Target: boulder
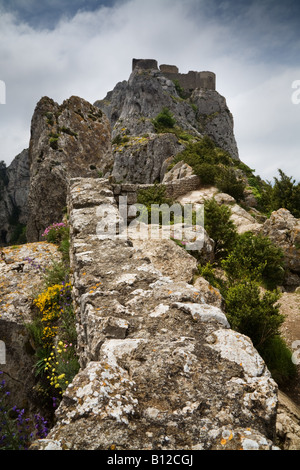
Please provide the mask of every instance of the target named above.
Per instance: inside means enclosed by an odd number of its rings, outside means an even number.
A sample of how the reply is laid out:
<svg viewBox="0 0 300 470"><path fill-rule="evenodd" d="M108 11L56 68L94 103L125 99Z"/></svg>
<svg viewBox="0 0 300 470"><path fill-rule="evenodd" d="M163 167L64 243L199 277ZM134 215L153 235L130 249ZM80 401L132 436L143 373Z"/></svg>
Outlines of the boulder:
<svg viewBox="0 0 300 470"><path fill-rule="evenodd" d="M172 181L176 181L176 180L192 176L193 174L193 170L188 164L183 161L180 161L176 164L175 164L173 168L165 174L165 175L162 182L163 184Z"/></svg>
<svg viewBox="0 0 300 470"><path fill-rule="evenodd" d="M294 217L287 209L282 208L271 213L270 218L266 220L259 231L262 235L267 236L272 240L274 244L283 250L286 268L290 270L293 273L300 274L300 220Z"/></svg>
<svg viewBox="0 0 300 470"><path fill-rule="evenodd" d="M261 224L247 211L237 204L235 204L230 206L231 212L231 219L234 223L237 228L238 233L241 234L249 231L255 232L261 229Z"/></svg>

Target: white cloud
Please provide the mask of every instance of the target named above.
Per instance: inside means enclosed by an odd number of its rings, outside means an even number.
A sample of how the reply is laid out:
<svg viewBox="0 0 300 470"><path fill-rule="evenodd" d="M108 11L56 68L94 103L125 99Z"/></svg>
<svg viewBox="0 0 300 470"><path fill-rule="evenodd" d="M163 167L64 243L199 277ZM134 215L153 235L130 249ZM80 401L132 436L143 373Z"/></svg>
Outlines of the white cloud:
<svg viewBox="0 0 300 470"><path fill-rule="evenodd" d="M118 2L112 8L102 7L92 12L79 12L71 19L62 19L53 30L36 29L16 21L12 14L0 14L0 58L1 64L0 79L5 81L7 92L7 105L0 105L0 158L9 163L29 142L30 122L37 100L46 95L60 102L74 94L93 102L104 97L118 81L127 80L130 74L132 58L154 58L159 62L177 65L182 72L190 70L211 70L217 73L217 90L225 96L234 116L236 133L241 158L263 176L271 179L278 167L300 179L300 171L297 166L297 150L299 143L297 128L300 106L291 105L291 82L300 78L300 70L292 67L285 71L273 61L261 61L262 50L256 48L260 38L255 37L255 24L244 33L238 30L238 21L229 20L228 9L226 19L221 24L217 18L208 17L207 3L199 0L128 0ZM264 22L255 9L243 18L256 17L258 22L257 31L261 34ZM265 38L277 35L270 30L263 34Z"/></svg>

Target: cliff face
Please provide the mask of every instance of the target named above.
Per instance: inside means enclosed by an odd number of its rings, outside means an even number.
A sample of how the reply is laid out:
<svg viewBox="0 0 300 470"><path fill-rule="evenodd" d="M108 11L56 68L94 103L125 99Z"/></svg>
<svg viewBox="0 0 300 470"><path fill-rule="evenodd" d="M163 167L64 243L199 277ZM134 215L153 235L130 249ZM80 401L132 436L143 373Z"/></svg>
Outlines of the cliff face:
<svg viewBox="0 0 300 470"><path fill-rule="evenodd" d="M19 154L7 168L3 168L0 187L0 244L7 244L17 242L20 235L20 231L21 227L26 225L28 220L28 204L27 206L30 174L29 169L28 150L26 149Z"/></svg>
<svg viewBox="0 0 300 470"><path fill-rule="evenodd" d="M100 110L84 100L74 96L59 105L49 98L45 97L40 100L36 107L31 124L31 136L29 150L30 176L30 186L28 199L29 211L29 217L27 231L27 237L29 242L40 240L42 232L48 225L61 220L63 211L66 206L67 185L69 177L82 176L97 176L110 170L113 164L111 150L110 126L107 119Z"/></svg>
<svg viewBox="0 0 300 470"><path fill-rule="evenodd" d="M213 139L216 145L229 152L233 159L239 159L233 128L233 119L225 100L217 91L202 88L194 90L187 95L171 80L155 67L145 69L137 66L133 71L128 80L118 83L112 91L102 100L97 101L93 104L103 110L110 120L112 128L114 163L113 174L116 180L138 183L152 183L156 181L162 181L164 175L161 171L162 163L183 149L186 143L185 137L186 133L197 138L207 135ZM173 115L176 122L177 134L157 134L152 121L156 118L163 108L167 108Z"/></svg>

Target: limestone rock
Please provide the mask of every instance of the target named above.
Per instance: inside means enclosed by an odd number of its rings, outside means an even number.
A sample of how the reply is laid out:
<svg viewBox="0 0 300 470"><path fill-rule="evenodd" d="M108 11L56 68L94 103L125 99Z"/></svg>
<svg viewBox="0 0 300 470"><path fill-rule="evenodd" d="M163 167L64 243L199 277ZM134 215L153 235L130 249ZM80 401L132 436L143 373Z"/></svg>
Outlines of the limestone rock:
<svg viewBox="0 0 300 470"><path fill-rule="evenodd" d="M162 182L163 184L170 181L175 181L178 179L186 178L192 176L193 174L193 169L187 164L183 161L179 161L170 171L166 173L164 177Z"/></svg>
<svg viewBox="0 0 300 470"><path fill-rule="evenodd" d="M28 149L24 149L20 154L16 156L12 162L5 170L5 175L3 175L4 184L1 190L1 184L0 187L0 225L1 229L0 238L0 243L9 244L13 238L15 229L18 224L26 225L28 218L28 207L27 202L28 196L30 175L29 170Z"/></svg>
<svg viewBox="0 0 300 470"><path fill-rule="evenodd" d="M231 220L233 221L237 228L238 233L243 233L247 231L251 231L256 232L260 230L262 226L262 224L258 222L256 218L252 216L249 212L244 209L237 203L233 197L225 193L218 192L218 189L212 186L213 187L200 188L187 194L177 199L182 204L204 204L205 201L209 199L214 198L219 205L224 204L229 206L231 211Z"/></svg>
<svg viewBox="0 0 300 470"><path fill-rule="evenodd" d="M207 303L208 304L213 305L222 309L224 308L225 302L219 290L212 286L210 284L207 280L200 276L198 277L197 277L194 283L194 287L201 292L201 293L203 297L203 302Z"/></svg>
<svg viewBox="0 0 300 470"><path fill-rule="evenodd" d="M146 68L135 67L128 80L118 83L113 90L102 100L95 101L94 105L100 108L109 118L112 129L114 160L113 174L116 180L143 184L152 183L156 180L161 182L164 176L165 168L164 162L185 148L186 140L180 137L180 130L198 138L208 135L214 140L217 145L230 153L233 158L239 159L233 129L233 120L224 98L220 96L218 92L204 89L196 90L187 99L182 99L178 94L174 82L164 75L154 64ZM173 115L176 121L177 137L173 134L153 136L156 131L152 120L166 107ZM156 171L149 172L149 166L154 166Z"/></svg>
<svg viewBox="0 0 300 470"><path fill-rule="evenodd" d="M183 281L188 283L192 282L193 277L197 270L197 262L195 258L178 246L171 240L166 239L162 240L137 240L133 240L133 247L137 250L133 257L136 259L144 259L149 260L154 267L162 272L162 274L169 277L174 280Z"/></svg>
<svg viewBox="0 0 300 470"><path fill-rule="evenodd" d="M29 151L30 173L30 187L28 199L30 213L27 231L28 241L34 241L41 240L41 235L45 228L52 223L61 221L63 210L66 206L67 186L69 178L79 176L91 176L98 177L98 172L105 173L111 169L113 164L111 151L110 126L107 118L101 111L79 97L73 96L59 105L49 98L45 97L38 102L31 122L31 135Z"/></svg>
<svg viewBox="0 0 300 470"><path fill-rule="evenodd" d="M8 389L11 393L12 405L29 410L39 410L39 404L35 402L34 386L35 382L34 366L36 359L25 324L32 320L32 300L41 288L42 282L43 270L50 265L52 260L59 260L60 256L55 245L42 242L22 245L15 247L2 248L5 260L0 259L0 339L5 342L6 352L6 363L1 366Z"/></svg>
<svg viewBox="0 0 300 470"><path fill-rule="evenodd" d="M37 449L107 450L114 446L116 450L191 449L273 449L277 400L277 387L261 358L249 339L232 331L224 313L219 307L205 303L201 290L183 280L173 279L175 273L164 271L158 266L154 247L152 260L139 255L134 244L120 233L107 232L107 237L99 236L99 226L110 211L109 221L120 219L109 183L105 180L77 179L71 182L69 199L72 247L71 252L74 303L78 322L78 351L80 358L81 370L68 387L56 412L56 423L47 438L33 445ZM88 193L98 195L94 205Z"/></svg>
<svg viewBox="0 0 300 470"><path fill-rule="evenodd" d="M197 107L197 116L202 125L202 132L212 138L216 145L229 152L229 153L233 159L239 160L238 150L233 131L233 117L228 108L225 98L216 91L212 90L196 89L191 96L191 100Z"/></svg>
<svg viewBox="0 0 300 470"><path fill-rule="evenodd" d="M154 134L150 134L146 137L129 137L124 145L120 144L114 146L114 154L115 160L112 174L117 182L125 181L131 183L142 183L146 184L163 181L164 173L164 162L175 155L184 148L178 141L175 135L167 133L158 135Z"/></svg>
<svg viewBox="0 0 300 470"><path fill-rule="evenodd" d="M273 242L276 245L282 249L284 253L286 267L294 273L299 274L300 270L300 220L295 218L287 209L281 208L280 210L274 211L261 227L260 233L265 236L268 236Z"/></svg>
<svg viewBox="0 0 300 470"><path fill-rule="evenodd" d="M261 224L257 222L255 218L248 212L239 205L235 204L230 206L231 212L231 220L233 221L237 228L238 233L242 234L243 233L248 231L252 231L254 232L261 229Z"/></svg>
<svg viewBox="0 0 300 470"><path fill-rule="evenodd" d="M279 391L278 398L279 398L278 411L276 425L276 430L279 441L283 450L300 450L300 410L283 392Z"/></svg>

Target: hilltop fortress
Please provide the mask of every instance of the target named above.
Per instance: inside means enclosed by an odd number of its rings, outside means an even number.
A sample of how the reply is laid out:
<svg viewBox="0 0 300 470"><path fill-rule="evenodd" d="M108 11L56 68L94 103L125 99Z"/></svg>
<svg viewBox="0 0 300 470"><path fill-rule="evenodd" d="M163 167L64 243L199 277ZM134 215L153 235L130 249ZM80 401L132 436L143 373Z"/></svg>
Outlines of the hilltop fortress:
<svg viewBox="0 0 300 470"><path fill-rule="evenodd" d="M190 71L186 74L179 73L179 70L177 66L164 64L159 66L156 60L150 59L133 59L132 64L132 70L138 68L146 70L152 69L156 69L163 73L163 75L171 80L177 80L182 88L187 92L191 92L197 88L201 88L209 90L216 90L216 76L213 72L207 71L203 71L199 72L195 71Z"/></svg>

